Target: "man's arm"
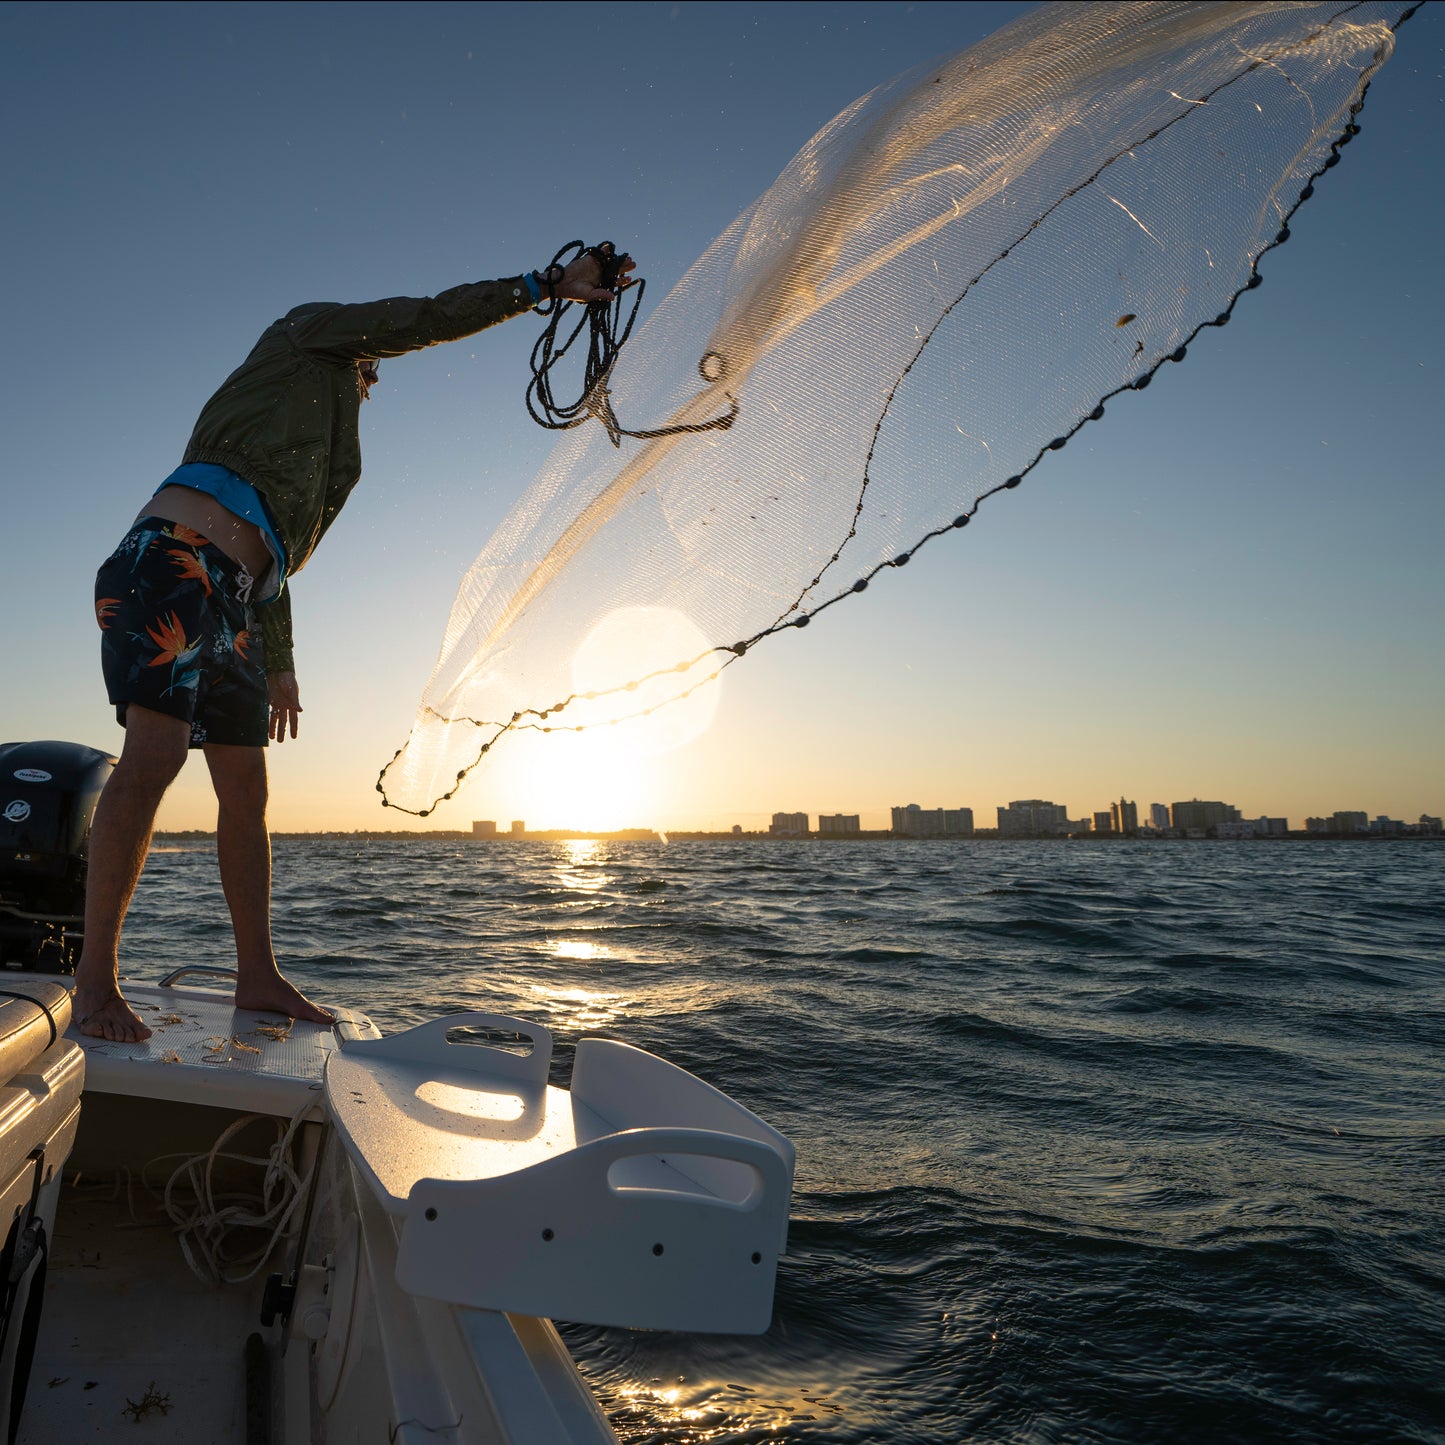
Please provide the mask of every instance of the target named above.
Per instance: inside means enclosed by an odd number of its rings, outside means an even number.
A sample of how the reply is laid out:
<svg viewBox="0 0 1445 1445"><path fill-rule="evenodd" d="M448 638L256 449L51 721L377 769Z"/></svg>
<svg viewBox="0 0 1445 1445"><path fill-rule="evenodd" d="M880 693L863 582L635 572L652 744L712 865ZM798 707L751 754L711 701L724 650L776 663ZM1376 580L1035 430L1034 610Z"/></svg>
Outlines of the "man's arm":
<svg viewBox="0 0 1445 1445"><path fill-rule="evenodd" d="M264 650L264 661L267 673L294 672L294 659L291 602L290 590L287 585L274 600L257 608Z"/></svg>
<svg viewBox="0 0 1445 1445"><path fill-rule="evenodd" d="M288 732L292 738L296 738L300 711L299 692L294 667L290 590L285 587L276 599L258 608L263 644L268 696L268 735L278 743L283 742Z"/></svg>
<svg viewBox="0 0 1445 1445"><path fill-rule="evenodd" d="M373 302L339 305L286 321L295 343L303 349L342 364L362 357L391 358L432 345L465 337L532 308L531 294L520 276L511 280L485 281L458 286L433 297L395 297Z"/></svg>
<svg viewBox="0 0 1445 1445"><path fill-rule="evenodd" d="M533 308L533 294L523 275L512 278L463 284L431 297L395 297L368 303L340 304L286 319L294 341L303 349L345 363L364 357L383 359L468 336ZM615 292L600 287L601 263L584 252L570 263L554 287L543 286L543 294L574 301L611 300ZM633 264L623 265L623 286Z"/></svg>

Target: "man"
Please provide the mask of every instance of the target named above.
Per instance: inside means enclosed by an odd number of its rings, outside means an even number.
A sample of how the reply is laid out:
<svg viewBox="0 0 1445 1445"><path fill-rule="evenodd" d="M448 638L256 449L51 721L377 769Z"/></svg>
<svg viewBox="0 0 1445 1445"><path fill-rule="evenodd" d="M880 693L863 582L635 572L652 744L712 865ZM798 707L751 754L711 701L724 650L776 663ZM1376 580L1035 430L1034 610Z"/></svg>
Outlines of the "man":
<svg viewBox="0 0 1445 1445"><path fill-rule="evenodd" d="M179 469L165 481L97 576L96 603L107 689L126 734L121 756L96 808L90 839L84 946L77 969L73 1013L83 1034L124 1042L144 1040L150 1033L118 990L120 928L141 874L159 804L192 747L203 750L218 801L217 852L237 953L236 1006L329 1025L333 1018L285 979L274 960L270 921L271 857L266 822L265 745L296 737L301 709L294 665L288 577L304 566L360 476L359 408L377 379L377 361L466 336L526 311L543 299L610 300L599 258L584 252L563 269L456 287L433 298L397 298L359 305L316 303L296 308L270 327L202 411ZM632 262L623 257L617 284L628 285Z"/></svg>

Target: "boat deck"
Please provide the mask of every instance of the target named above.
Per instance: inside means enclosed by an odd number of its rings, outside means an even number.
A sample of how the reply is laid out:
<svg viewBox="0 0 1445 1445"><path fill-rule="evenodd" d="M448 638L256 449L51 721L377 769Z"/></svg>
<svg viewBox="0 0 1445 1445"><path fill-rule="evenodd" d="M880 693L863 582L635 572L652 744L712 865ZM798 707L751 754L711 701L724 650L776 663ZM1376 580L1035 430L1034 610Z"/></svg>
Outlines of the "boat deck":
<svg viewBox="0 0 1445 1445"><path fill-rule="evenodd" d="M279 1251L245 1284L217 1287L192 1273L159 1198L166 1181L185 1158L204 1157L231 1122L243 1114L265 1115L227 1143L228 1151L264 1154L287 1119L321 1120L324 1065L344 1037L376 1036L369 1019L342 1010L336 1030L236 1009L229 991L123 981L124 993L154 1034L142 1043L120 1044L81 1036L72 1024L67 1034L86 1054L86 1081L80 1133L66 1170L51 1247L44 1309L21 1429L19 1445L128 1438L188 1445L236 1445L247 1439L245 1342L258 1330L265 1276L282 1265ZM319 1127L313 1121L297 1149L310 1160ZM272 1419L272 1438L281 1438L280 1421Z"/></svg>
<svg viewBox="0 0 1445 1445"><path fill-rule="evenodd" d="M262 1279L243 1287L218 1288L201 1283L186 1267L166 1219L136 1187L133 1217L124 1186L87 1189L83 1182L63 1195L52 1247L44 1311L18 1445L54 1445L61 1441L113 1441L134 1435L157 1445L233 1445L245 1439L245 1340L257 1327Z"/></svg>

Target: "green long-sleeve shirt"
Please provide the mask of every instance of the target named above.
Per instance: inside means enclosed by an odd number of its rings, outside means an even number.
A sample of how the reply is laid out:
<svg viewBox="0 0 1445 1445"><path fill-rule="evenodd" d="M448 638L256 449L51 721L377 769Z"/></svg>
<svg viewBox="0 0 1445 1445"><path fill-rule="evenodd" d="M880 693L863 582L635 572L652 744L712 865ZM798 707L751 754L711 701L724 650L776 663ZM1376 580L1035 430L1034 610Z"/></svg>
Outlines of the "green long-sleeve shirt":
<svg viewBox="0 0 1445 1445"><path fill-rule="evenodd" d="M460 285L430 298L397 297L361 304L310 303L296 308L265 330L248 357L203 407L182 462L207 462L227 467L250 483L266 501L287 553L288 575L301 571L361 476L359 413L362 396L356 363L363 358L382 359L468 336L531 308L533 298L522 277ZM259 611L268 670L295 670L289 587Z"/></svg>

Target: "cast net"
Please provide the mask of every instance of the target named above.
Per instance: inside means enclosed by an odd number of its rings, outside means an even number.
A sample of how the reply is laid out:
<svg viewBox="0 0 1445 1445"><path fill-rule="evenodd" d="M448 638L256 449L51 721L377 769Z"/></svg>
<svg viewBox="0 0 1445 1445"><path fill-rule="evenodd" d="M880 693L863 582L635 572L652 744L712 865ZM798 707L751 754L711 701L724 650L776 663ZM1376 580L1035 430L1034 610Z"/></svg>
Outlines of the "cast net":
<svg viewBox="0 0 1445 1445"><path fill-rule="evenodd" d="M771 188L714 242L638 331L589 402L590 419L567 433L463 580L410 736L377 781L386 803L424 816L519 731L581 731L676 709L764 640L866 590L881 569L905 565L919 546L967 524L985 499L1015 486L1124 390L1143 388L1207 326L1225 326L1240 295L1260 283L1260 256L1287 239L1292 216L1354 136L1367 84L1392 52L1394 30L1416 7L1402 4L1094 3L1042 7L967 50L902 75L853 103L807 143Z"/></svg>

